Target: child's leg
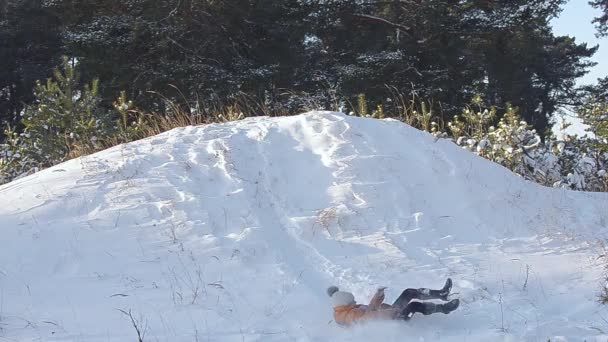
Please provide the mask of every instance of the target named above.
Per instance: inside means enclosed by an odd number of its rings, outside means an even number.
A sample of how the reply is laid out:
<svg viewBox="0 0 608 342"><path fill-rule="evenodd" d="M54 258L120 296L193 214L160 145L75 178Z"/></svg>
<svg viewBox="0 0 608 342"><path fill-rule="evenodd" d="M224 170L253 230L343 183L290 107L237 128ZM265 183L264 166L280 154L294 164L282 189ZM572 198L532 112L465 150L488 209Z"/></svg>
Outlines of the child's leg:
<svg viewBox="0 0 608 342"><path fill-rule="evenodd" d="M416 313L421 313L424 315L429 315L435 313L441 313L448 314L458 308L459 304L459 299L455 299L445 304L436 304L428 302L412 302L408 304L402 312L402 317L404 320L408 320Z"/></svg>
<svg viewBox="0 0 608 342"><path fill-rule="evenodd" d="M449 295L452 285L452 280L448 278L444 286L441 290L433 290L425 288L415 289L405 289L402 293L392 305L394 307L403 309L409 304L412 299L421 299L419 300L436 299L447 300L447 296Z"/></svg>

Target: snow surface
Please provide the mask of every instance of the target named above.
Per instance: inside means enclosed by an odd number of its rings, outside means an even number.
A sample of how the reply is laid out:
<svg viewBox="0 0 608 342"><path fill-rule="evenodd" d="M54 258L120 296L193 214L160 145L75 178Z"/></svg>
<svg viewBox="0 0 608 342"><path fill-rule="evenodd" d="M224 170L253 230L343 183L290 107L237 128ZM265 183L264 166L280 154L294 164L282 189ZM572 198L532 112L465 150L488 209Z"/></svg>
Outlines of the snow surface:
<svg viewBox="0 0 608 342"><path fill-rule="evenodd" d="M0 187L0 341L136 341L137 335L126 312L130 312L148 341L545 341L605 341L608 337L608 310L597 301L605 269L597 256L602 252L600 241L608 235L608 195L545 188L525 181L507 170L457 147L396 121L357 118L329 112L313 112L298 116L279 118L253 118L231 123L176 129L160 135L73 160ZM453 296L461 298L461 308L449 315L415 316L410 322L380 322L342 329L332 321L332 307L325 291L332 284L353 292L360 303L369 301L378 286L387 286L387 301L393 301L405 287L440 287L448 275L454 279Z"/></svg>

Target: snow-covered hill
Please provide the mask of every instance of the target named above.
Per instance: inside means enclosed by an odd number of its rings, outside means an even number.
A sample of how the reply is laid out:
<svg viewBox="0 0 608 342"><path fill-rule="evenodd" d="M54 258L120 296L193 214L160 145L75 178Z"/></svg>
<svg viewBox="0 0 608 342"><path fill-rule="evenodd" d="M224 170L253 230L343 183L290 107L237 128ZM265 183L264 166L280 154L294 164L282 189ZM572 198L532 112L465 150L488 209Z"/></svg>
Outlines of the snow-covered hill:
<svg viewBox="0 0 608 342"><path fill-rule="evenodd" d="M396 121L364 119L325 112L316 112L282 118L253 118L226 124L184 128L68 162L0 187L0 341L136 341L129 311L148 341L490 341L605 340L608 336L608 310L596 302L605 269L598 260L601 239L608 235L608 196L546 188L524 181L501 167ZM347 329L335 325L325 287L334 284L353 292L360 301L367 301L379 285L387 286L387 300L392 300L406 287L440 287L448 275L454 279L454 295L461 298L461 308L449 315L417 316L409 322L376 323Z"/></svg>

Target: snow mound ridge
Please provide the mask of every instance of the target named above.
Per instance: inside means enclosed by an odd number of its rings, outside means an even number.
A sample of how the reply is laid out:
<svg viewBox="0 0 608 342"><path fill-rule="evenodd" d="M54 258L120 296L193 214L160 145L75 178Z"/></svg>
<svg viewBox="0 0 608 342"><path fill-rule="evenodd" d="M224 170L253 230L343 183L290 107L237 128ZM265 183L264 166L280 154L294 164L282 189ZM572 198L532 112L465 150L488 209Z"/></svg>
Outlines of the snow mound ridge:
<svg viewBox="0 0 608 342"><path fill-rule="evenodd" d="M182 128L65 163L0 187L0 340L89 341L123 341L137 338L128 311L151 341L329 341L367 341L371 338L455 341L604 339L606 309L595 303L604 270L597 260L597 240L605 238L608 226L608 196L546 188L525 181L501 167L397 121L365 119L328 112L313 112L286 118L253 118L231 123ZM332 284L352 292L364 304L379 285L387 286L387 302L393 299L406 287L438 287L451 276L462 307L452 314L417 317L408 323L377 323L351 329L338 328L332 321L332 308L325 291Z"/></svg>

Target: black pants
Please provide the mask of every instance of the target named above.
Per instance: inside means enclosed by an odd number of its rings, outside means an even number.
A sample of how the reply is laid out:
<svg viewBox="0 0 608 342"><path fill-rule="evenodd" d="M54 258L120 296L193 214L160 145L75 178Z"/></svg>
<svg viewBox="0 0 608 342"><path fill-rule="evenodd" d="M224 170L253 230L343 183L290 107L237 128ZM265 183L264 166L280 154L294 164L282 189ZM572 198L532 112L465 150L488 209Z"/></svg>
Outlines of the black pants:
<svg viewBox="0 0 608 342"><path fill-rule="evenodd" d="M414 313L421 313L425 315L429 315L438 312L442 312L442 305L428 302L411 301L414 299L422 300L435 299L447 300L447 294L441 290L432 290L424 288L418 289L411 289L411 288L403 291L393 304L393 307L401 309L401 315L404 320L408 320L412 317Z"/></svg>

